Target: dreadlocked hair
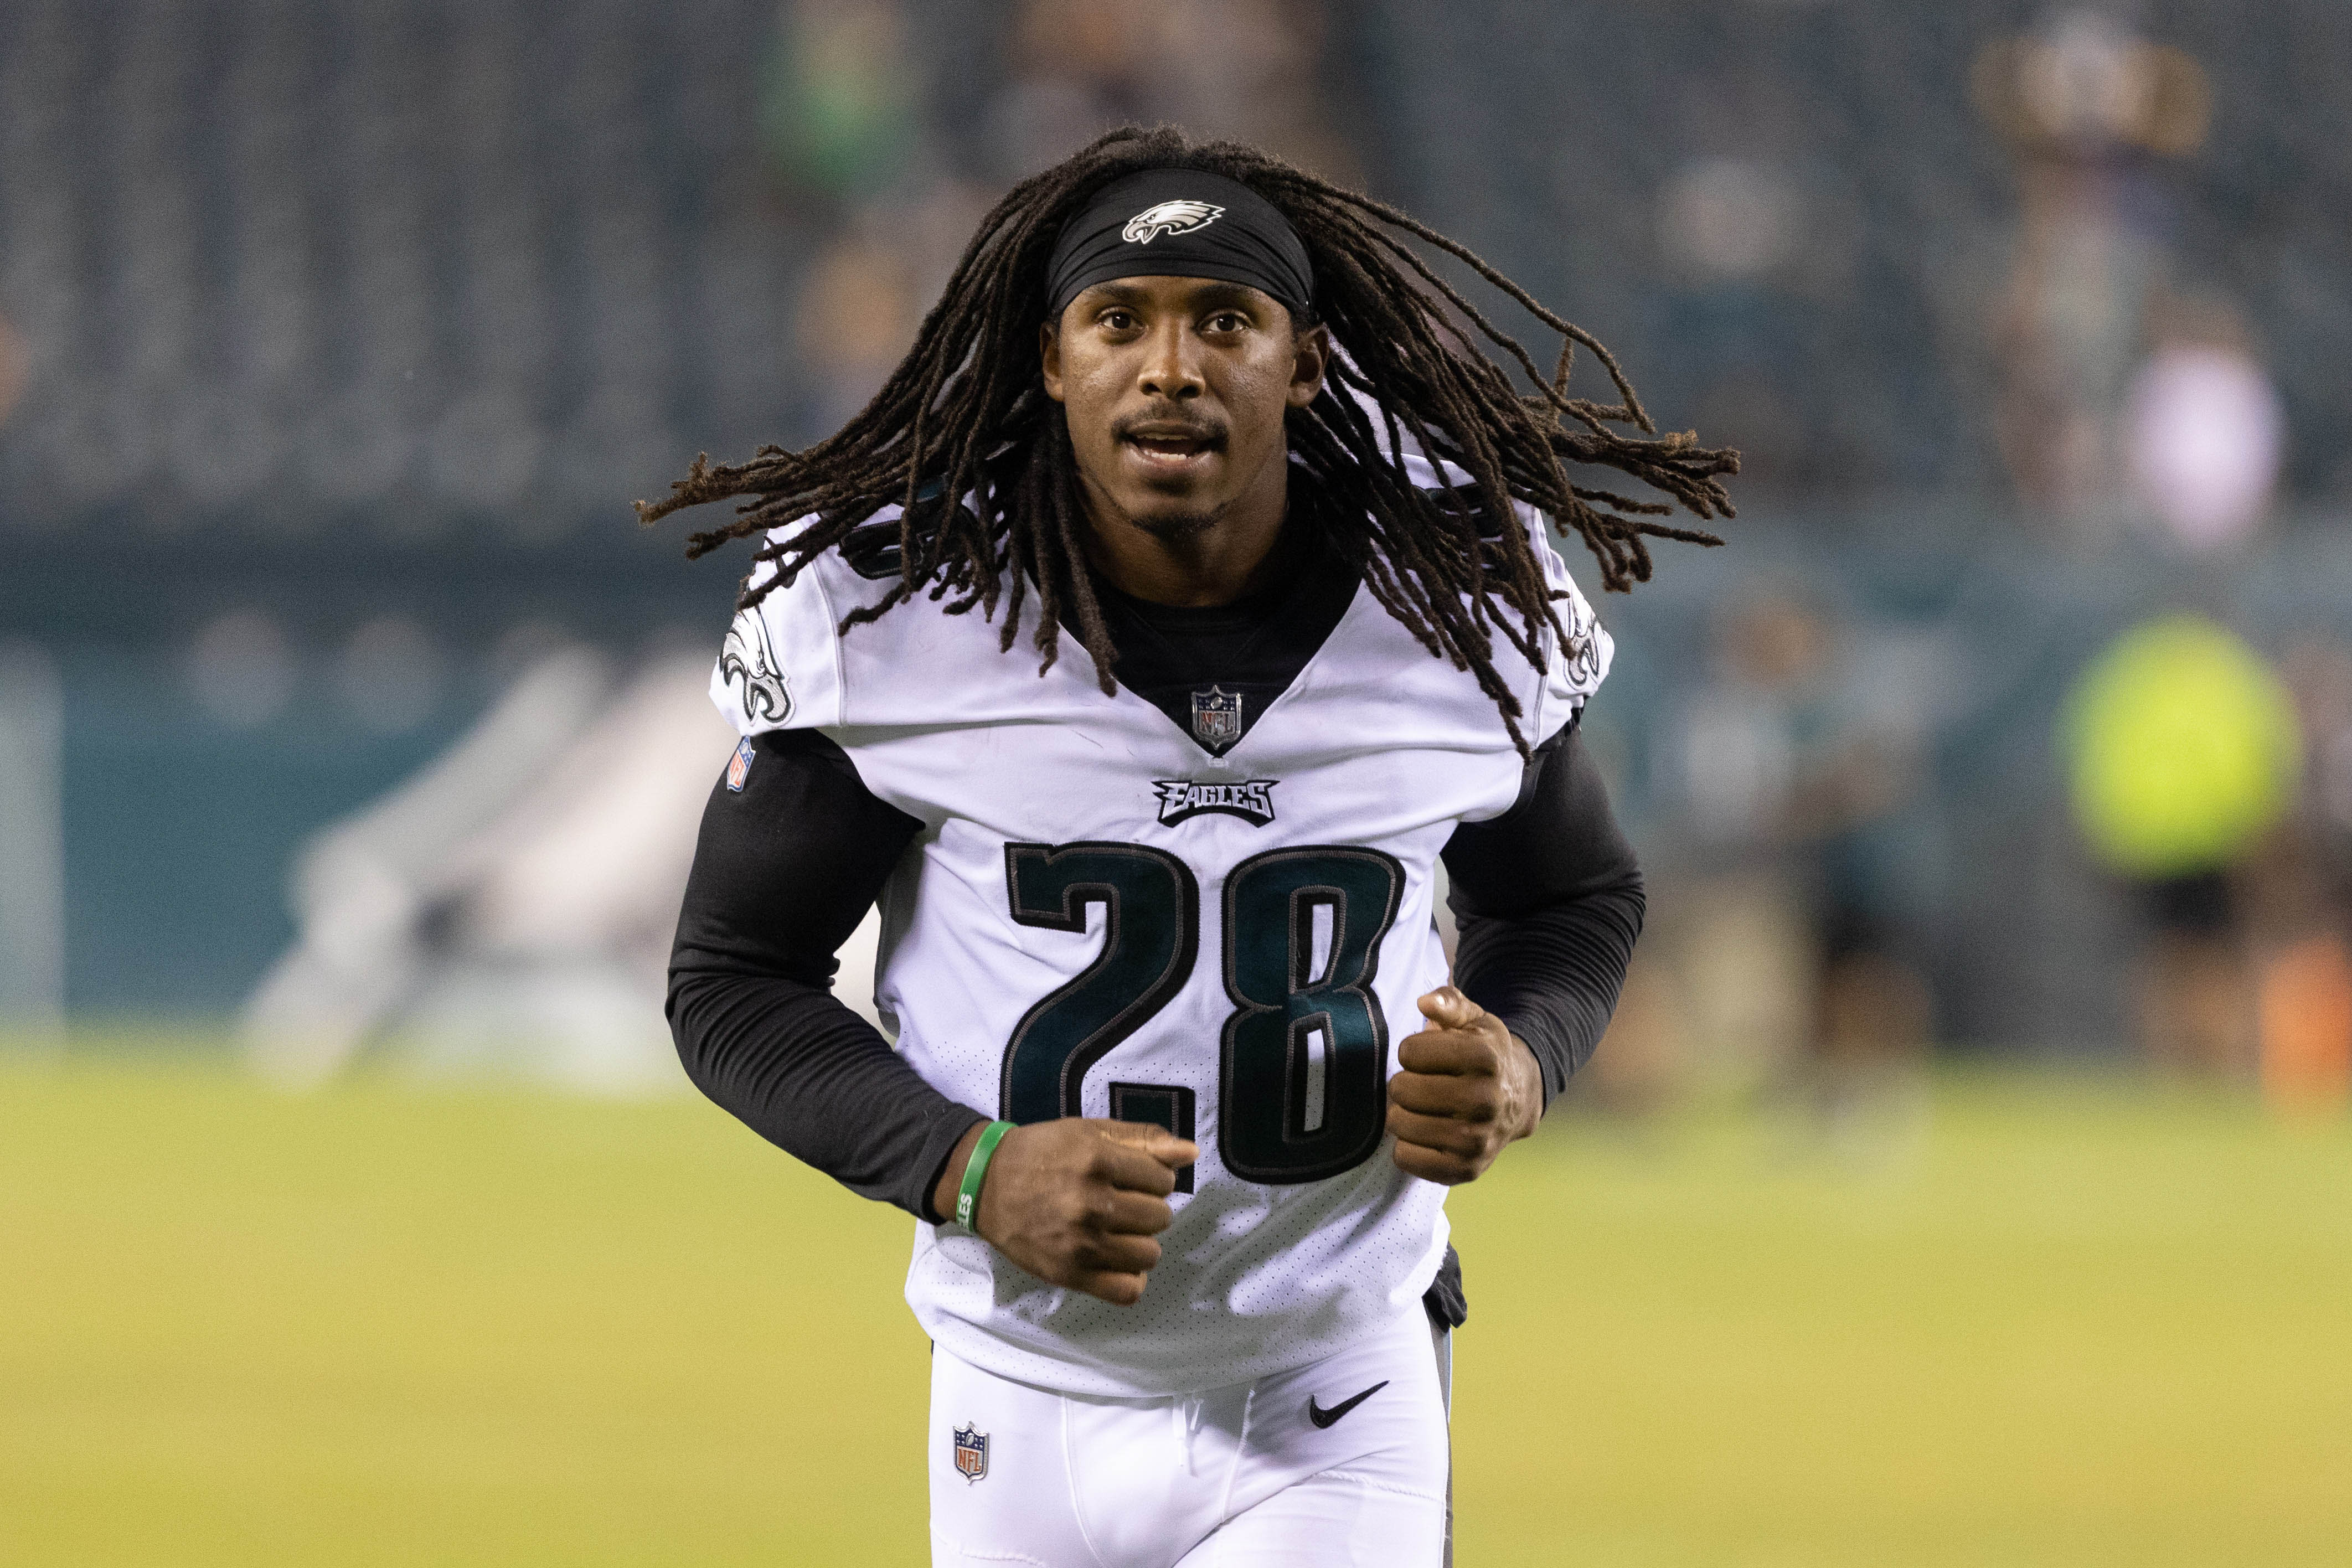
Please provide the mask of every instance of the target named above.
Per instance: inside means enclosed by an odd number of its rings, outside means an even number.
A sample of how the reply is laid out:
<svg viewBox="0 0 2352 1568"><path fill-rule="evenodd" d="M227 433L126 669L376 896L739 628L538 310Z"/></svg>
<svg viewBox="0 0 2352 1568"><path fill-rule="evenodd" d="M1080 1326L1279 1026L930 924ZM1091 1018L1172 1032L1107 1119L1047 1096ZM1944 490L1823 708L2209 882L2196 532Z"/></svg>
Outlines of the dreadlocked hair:
<svg viewBox="0 0 2352 1568"><path fill-rule="evenodd" d="M689 558L770 530L738 605L748 610L896 500L899 579L883 598L844 617L842 633L924 593L953 613L1003 614L1000 648L1013 647L1033 591L1041 676L1055 664L1066 623L1112 694L1116 651L1085 564L1083 495L1065 416L1043 391L1035 335L1047 312L1045 264L1063 224L1102 185L1134 172L1168 166L1212 171L1251 186L1287 216L1313 261L1315 314L1339 342L1319 396L1286 416L1289 447L1323 491L1325 536L1382 605L1432 653L1473 674L1524 755L1520 703L1494 667L1496 636L1541 668L1544 629L1569 639L1527 533L1507 522L1516 499L1581 535L1611 592L1651 577L1650 538L1718 545L1715 534L1658 522L1679 504L1703 521L1735 515L1721 477L1738 472L1738 452L1700 447L1690 432L1660 435L1614 358L1593 336L1552 311L1467 248L1396 209L1235 142L1191 144L1178 130L1126 128L1106 134L1065 162L1015 186L982 220L911 348L874 398L835 435L798 453L766 445L746 464L713 466L701 455L662 501L636 503L643 522L720 499L740 500L731 523L689 536ZM1412 238L1459 260L1563 339L1550 376L1405 241ZM1616 469L1672 499L1646 501L1572 482L1566 463ZM1568 395L1577 347L1591 352L1614 388L1611 404ZM1425 490L1411 481L1402 454L1415 449L1469 476L1469 484ZM1532 391L1519 391L1488 346L1519 367Z"/></svg>

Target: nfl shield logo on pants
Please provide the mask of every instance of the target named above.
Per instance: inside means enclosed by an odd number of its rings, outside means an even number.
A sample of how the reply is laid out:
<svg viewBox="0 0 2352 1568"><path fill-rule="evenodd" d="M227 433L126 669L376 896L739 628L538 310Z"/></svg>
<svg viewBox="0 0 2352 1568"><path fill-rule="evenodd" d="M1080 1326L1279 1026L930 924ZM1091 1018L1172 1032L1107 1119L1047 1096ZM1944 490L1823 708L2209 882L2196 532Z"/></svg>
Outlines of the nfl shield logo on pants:
<svg viewBox="0 0 2352 1568"><path fill-rule="evenodd" d="M1215 751L1230 746L1240 738L1242 731L1242 693L1228 694L1213 684L1208 690L1192 692L1192 724L1197 740L1206 748Z"/></svg>
<svg viewBox="0 0 2352 1568"><path fill-rule="evenodd" d="M952 1432L955 1468L970 1482L975 1482L985 1476L988 1467L989 1437L968 1425Z"/></svg>

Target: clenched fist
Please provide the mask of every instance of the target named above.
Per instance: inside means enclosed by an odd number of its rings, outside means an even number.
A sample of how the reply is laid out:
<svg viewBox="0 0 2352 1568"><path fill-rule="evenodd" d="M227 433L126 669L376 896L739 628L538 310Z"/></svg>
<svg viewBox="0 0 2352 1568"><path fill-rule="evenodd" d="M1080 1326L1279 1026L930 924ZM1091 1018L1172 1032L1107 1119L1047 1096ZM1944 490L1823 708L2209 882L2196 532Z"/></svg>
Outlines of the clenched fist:
<svg viewBox="0 0 2352 1568"><path fill-rule="evenodd" d="M1014 1128L997 1145L985 1172L973 1224L978 1234L1021 1268L1053 1284L1076 1289L1117 1305L1134 1305L1143 1295L1148 1272L1161 1258L1156 1236L1173 1222L1169 1201L1178 1170L1198 1159L1198 1147L1154 1125L1098 1119L1066 1118ZM966 1163L982 1129L977 1125L960 1142L933 1195L935 1211L951 1216Z"/></svg>
<svg viewBox="0 0 2352 1568"><path fill-rule="evenodd" d="M1421 997L1416 1005L1432 1026L1403 1040L1398 1047L1399 1070L1389 1079L1388 1131L1396 1136L1393 1162L1407 1173L1435 1183L1453 1185L1477 1179L1507 1145L1535 1131L1543 1111L1540 1069L1528 1047L1457 989L1447 984Z"/></svg>

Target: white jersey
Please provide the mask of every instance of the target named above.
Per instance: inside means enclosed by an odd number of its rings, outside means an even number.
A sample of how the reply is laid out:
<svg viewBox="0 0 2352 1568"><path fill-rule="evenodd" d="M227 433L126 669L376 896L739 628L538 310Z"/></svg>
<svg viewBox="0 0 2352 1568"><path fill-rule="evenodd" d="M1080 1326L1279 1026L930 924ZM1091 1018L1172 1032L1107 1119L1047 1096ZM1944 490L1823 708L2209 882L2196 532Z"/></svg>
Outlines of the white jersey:
<svg viewBox="0 0 2352 1568"><path fill-rule="evenodd" d="M1524 769L1494 704L1469 674L1432 655L1361 586L1323 647L1232 748L1214 757L1159 708L1123 688L1106 697L1086 650L1064 634L1058 661L1041 679L1028 629L1009 654L979 613L950 616L926 595L837 636L841 618L893 585L896 563L859 571L834 549L735 622L713 679L713 697L743 733L813 726L842 746L870 792L924 825L886 888L876 1001L901 1052L927 1081L965 1106L1022 1123L1074 1114L1160 1122L1199 1142L1140 1304L1125 1309L1041 1282L955 1225L919 1225L906 1294L926 1332L963 1360L997 1375L1068 1393L1148 1397L1243 1382L1316 1362L1412 1308L1443 1261L1445 1188L1404 1175L1388 1156L1385 1088L1397 1043L1424 1026L1414 1001L1448 978L1432 910L1434 861L1458 823L1500 815L1517 796ZM1605 675L1612 647L1530 510L1521 512L1571 635L1539 671L1498 643L1496 666L1518 696L1531 743L1556 734Z"/></svg>

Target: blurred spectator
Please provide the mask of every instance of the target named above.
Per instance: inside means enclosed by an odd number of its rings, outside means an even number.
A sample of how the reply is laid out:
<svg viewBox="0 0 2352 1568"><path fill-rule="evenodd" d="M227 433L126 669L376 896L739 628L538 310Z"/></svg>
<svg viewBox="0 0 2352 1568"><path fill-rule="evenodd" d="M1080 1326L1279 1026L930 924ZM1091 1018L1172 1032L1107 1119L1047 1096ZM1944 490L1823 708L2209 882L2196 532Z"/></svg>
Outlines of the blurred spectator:
<svg viewBox="0 0 2352 1568"><path fill-rule="evenodd" d="M822 377L816 417L821 425L835 428L856 412L878 389L911 340L919 317L907 258L897 250L853 231L828 246L803 285L799 309L797 339L805 364Z"/></svg>
<svg viewBox="0 0 2352 1568"><path fill-rule="evenodd" d="M2299 639L2284 659L2281 670L2300 721L2304 768L2295 812L2263 845L2252 866L2252 924L2258 968L2259 1073L2266 1098L2281 1113L2298 1118L2342 1113L2352 1100L2352 650L2337 637L2315 633Z"/></svg>
<svg viewBox="0 0 2352 1568"><path fill-rule="evenodd" d="M1921 902L1914 884L1919 828L1912 808L1923 787L1932 685L1948 677L1940 644L1919 647L1853 624L1839 638L1837 680L1823 702L1790 805L1791 827L1810 863L1809 891L1819 968L1810 1074L1814 1104L1832 1127L1906 1089L1931 1042L1935 1014L1910 914Z"/></svg>
<svg viewBox="0 0 2352 1568"><path fill-rule="evenodd" d="M1653 901L1663 916L1661 949L1675 968L1687 1037L1680 1056L1690 1082L1706 1089L1751 1089L1781 1076L1801 1058L1809 1039L1816 977L1790 816L1811 710L1822 691L1831 651L1829 629L1813 608L1784 594L1757 591L1718 608L1713 624L1709 679L1685 703L1667 741L1682 807L1686 866Z"/></svg>
<svg viewBox="0 0 2352 1568"><path fill-rule="evenodd" d="M2225 305L2160 301L2153 329L2154 349L2134 382L2125 422L2127 459L2138 490L2177 544L2194 552L2236 544L2252 531L2267 510L2284 455L2283 415L2277 395L2252 352L2242 321Z"/></svg>
<svg viewBox="0 0 2352 1568"><path fill-rule="evenodd" d="M1816 160L1801 156L1801 140L1770 102L1772 94L1748 81L1746 96L1761 100L1770 128L1709 124L1709 141L1738 149L1693 156L1664 183L1658 195L1656 247L1675 289L1675 316L1710 344L1685 419L1742 453L1742 495L1748 499L1853 484L1822 418L1822 390L1809 384L1829 321L1850 311L1856 231L1843 189Z"/></svg>
<svg viewBox="0 0 2352 1568"><path fill-rule="evenodd" d="M1325 19L1318 0L1024 0L1013 37L1014 73L988 110L995 176L1008 182L1034 173L1099 132L1125 121L1175 121L1202 133L1247 140L1333 179L1358 179L1353 152L1331 131L1318 79Z"/></svg>
<svg viewBox="0 0 2352 1568"><path fill-rule="evenodd" d="M1670 1075L1669 1060L1694 1084L1741 1089L1801 1079L1834 1121L1917 1060L1932 1026L1927 984L1904 933L1904 809L1919 790L1927 701L1918 685L1934 668L1790 592L1754 588L1717 612L1711 682L1688 700L1668 736L1682 808L1659 867L1656 954L1672 973L1629 979L1628 1020L1611 1043L1643 1059L1604 1070L1654 1080Z"/></svg>
<svg viewBox="0 0 2352 1568"><path fill-rule="evenodd" d="M918 90L904 49L907 21L897 0L784 0L762 97L761 125L770 156L779 170L823 192L847 196L873 195L891 184L911 151L919 130L912 111Z"/></svg>
<svg viewBox="0 0 2352 1568"><path fill-rule="evenodd" d="M2227 1077L2249 1077L2254 1066L2254 1007L2239 885L2263 837L2292 802L2301 750L2292 700L2271 669L2235 636L2206 620L2179 615L2135 627L2108 647L2084 674L2070 699L2064 731L2075 816L2096 858L2138 889L2154 933L2141 962L2137 1000L2141 1044L2148 1058L2162 1068Z"/></svg>
<svg viewBox="0 0 2352 1568"><path fill-rule="evenodd" d="M2204 140L2210 100L2202 69L2185 53L2147 44L2105 12L2084 8L2055 13L2035 33L1988 46L1975 63L1973 88L1979 107L2011 143L2017 158L2020 205L2013 261L1992 329L2000 383L1994 423L2018 494L2027 504L2084 530L2109 521L2118 477L2114 429L2138 344L2144 301L2164 270L2163 247L2151 221L2162 205L2149 192L2148 157L2185 154Z"/></svg>
<svg viewBox="0 0 2352 1568"><path fill-rule="evenodd" d="M2295 906L2314 920L2352 924L2352 647L2332 632L2313 632L2297 638L2283 661L2282 673L2294 702L2302 740L2304 771L2295 816L2296 864L2303 874Z"/></svg>
<svg viewBox="0 0 2352 1568"><path fill-rule="evenodd" d="M866 404L912 342L922 315L944 288L974 229L992 204L976 187L961 180L940 178L866 202L828 240L802 285L796 320L796 366L816 374L814 424L829 433Z"/></svg>
<svg viewBox="0 0 2352 1568"><path fill-rule="evenodd" d="M2294 1120L2341 1117L2352 1097L2352 958L2339 931L2311 933L2269 959L2262 974L2260 1003L2260 1076L2266 1100L2282 1115Z"/></svg>

